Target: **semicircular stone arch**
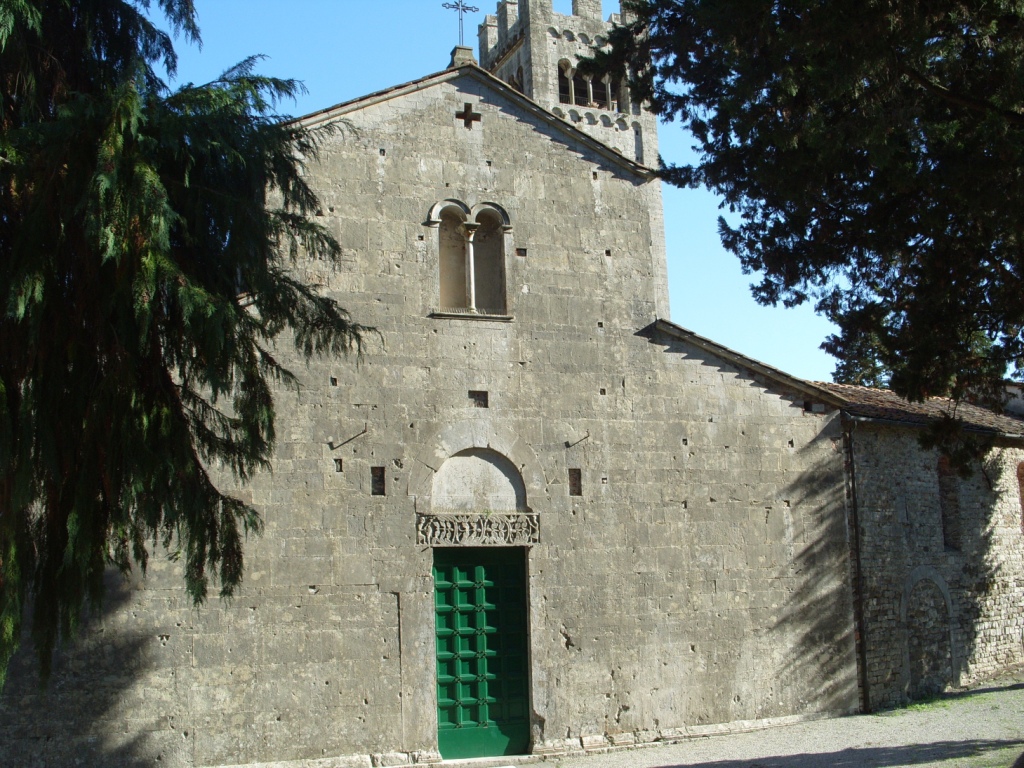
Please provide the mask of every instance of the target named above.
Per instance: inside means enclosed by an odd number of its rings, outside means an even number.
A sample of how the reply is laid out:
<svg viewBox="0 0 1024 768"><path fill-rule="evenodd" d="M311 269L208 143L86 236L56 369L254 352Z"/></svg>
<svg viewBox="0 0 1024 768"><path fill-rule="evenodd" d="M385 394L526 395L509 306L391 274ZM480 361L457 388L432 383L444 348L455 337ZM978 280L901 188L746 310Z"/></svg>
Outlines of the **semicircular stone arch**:
<svg viewBox="0 0 1024 768"><path fill-rule="evenodd" d="M470 209L470 213L474 221L481 223L488 219L494 220L496 224L505 230L510 231L512 227L511 218L505 209L497 203L489 201L484 201L475 205Z"/></svg>
<svg viewBox="0 0 1024 768"><path fill-rule="evenodd" d="M460 200L449 198L437 202L433 205L428 213L427 220L427 224L435 227L441 223L442 219L442 214L446 213L456 217L462 222L467 221L471 215L471 210L469 206Z"/></svg>
<svg viewBox="0 0 1024 768"><path fill-rule="evenodd" d="M482 514L518 512L528 511L526 488L521 475L516 467L508 458L493 450L485 448L470 448L454 455L445 461L434 475L432 480L431 509L432 513L469 513Z"/></svg>
<svg viewBox="0 0 1024 768"><path fill-rule="evenodd" d="M497 452L512 462L521 477L525 487L528 502L533 508L542 503L547 494L547 482L539 461L529 444L513 431L485 420L471 420L445 426L428 438L422 448L413 453L414 467L410 476L408 494L417 498L417 509L430 509L434 475L449 458L461 452L471 449L487 449Z"/></svg>
<svg viewBox="0 0 1024 768"><path fill-rule="evenodd" d="M540 515L530 506L547 498L546 481L536 456L528 445L512 431L483 421L468 421L443 428L412 458L416 459L410 478L409 494L415 498L417 543L430 546L528 546L540 542Z"/></svg>
<svg viewBox="0 0 1024 768"><path fill-rule="evenodd" d="M947 585L936 570L928 565L914 570L906 580L900 607L900 616L905 634L904 653L904 684L909 699L923 699L933 697L957 682L953 630L952 601Z"/></svg>

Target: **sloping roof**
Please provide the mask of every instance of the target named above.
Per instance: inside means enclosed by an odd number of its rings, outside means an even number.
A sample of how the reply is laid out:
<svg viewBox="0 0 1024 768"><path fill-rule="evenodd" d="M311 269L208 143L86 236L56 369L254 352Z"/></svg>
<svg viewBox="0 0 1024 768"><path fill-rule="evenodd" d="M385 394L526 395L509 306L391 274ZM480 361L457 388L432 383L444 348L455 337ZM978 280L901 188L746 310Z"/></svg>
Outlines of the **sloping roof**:
<svg viewBox="0 0 1024 768"><path fill-rule="evenodd" d="M668 320L657 319L652 327L672 337L677 338L710 353L737 367L748 370L766 380L790 391L799 392L813 399L838 407L842 407L843 401L819 383L811 382L795 377L767 364L746 356Z"/></svg>
<svg viewBox="0 0 1024 768"><path fill-rule="evenodd" d="M1008 415L1000 415L986 409L962 402L953 409L953 401L947 398L933 397L919 403L907 401L891 391L852 385L816 382L816 385L832 393L843 401L843 409L855 416L876 420L921 426L931 423L947 415L959 417L968 430L985 432L1024 439L1024 420Z"/></svg>
<svg viewBox="0 0 1024 768"><path fill-rule="evenodd" d="M572 141L585 146L610 161L636 175L647 178L654 178L653 170L628 158L615 149L575 127L567 121L557 116L474 63L467 63L379 91L296 118L292 122L313 126L335 120L353 111L435 86L462 77L468 77L477 81L519 106L525 113L552 127Z"/></svg>
<svg viewBox="0 0 1024 768"><path fill-rule="evenodd" d="M933 397L921 403L910 402L888 390L834 383L805 381L715 342L670 321L659 319L652 325L655 329L700 348L740 368L745 369L782 388L803 393L809 397L841 409L854 417L888 422L908 426L924 426L937 420L947 414L961 418L966 430L993 434L1016 439L1024 439L1024 419L1009 415L1001 415L984 408L963 402L952 411L953 402L947 398Z"/></svg>

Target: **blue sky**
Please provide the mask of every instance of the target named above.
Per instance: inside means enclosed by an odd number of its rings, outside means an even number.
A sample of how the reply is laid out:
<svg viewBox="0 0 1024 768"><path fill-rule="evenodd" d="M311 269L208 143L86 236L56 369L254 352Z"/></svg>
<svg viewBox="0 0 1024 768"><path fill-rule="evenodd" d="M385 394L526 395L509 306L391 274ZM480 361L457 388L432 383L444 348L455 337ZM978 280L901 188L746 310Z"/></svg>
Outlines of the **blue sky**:
<svg viewBox="0 0 1024 768"><path fill-rule="evenodd" d="M201 50L178 39L179 67L178 82L207 82L232 65L253 53L268 56L258 69L265 74L302 80L309 92L295 104L283 104L284 111L297 116L444 69L458 40L458 16L435 0L196 0L203 43ZM835 361L818 348L832 327L807 307L792 309L759 307L749 294L750 276L743 276L737 259L723 250L717 234L718 200L708 192L664 187L671 320L749 356L806 379L830 380ZM675 122L659 126L660 153L670 162L684 162L690 155L691 137ZM466 16L466 44L476 46L476 30L485 13L494 13L498 0L469 0L481 9ZM556 12L571 13L571 0L553 0ZM604 15L619 11L618 0L604 0Z"/></svg>

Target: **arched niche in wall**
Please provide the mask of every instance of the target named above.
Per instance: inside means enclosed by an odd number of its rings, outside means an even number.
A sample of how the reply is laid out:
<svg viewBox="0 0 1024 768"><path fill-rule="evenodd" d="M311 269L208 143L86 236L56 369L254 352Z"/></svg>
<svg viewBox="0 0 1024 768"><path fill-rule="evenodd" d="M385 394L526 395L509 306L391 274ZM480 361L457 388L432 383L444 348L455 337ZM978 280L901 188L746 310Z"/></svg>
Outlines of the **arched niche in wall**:
<svg viewBox="0 0 1024 768"><path fill-rule="evenodd" d="M446 460L434 475L432 483L431 508L432 513L473 513L482 514L520 512L528 512L526 488L521 475L516 467L508 458L490 449L472 448L460 452Z"/></svg>
<svg viewBox="0 0 1024 768"><path fill-rule="evenodd" d="M936 569L931 566L919 566L912 571L905 581L900 606L900 620L903 637L903 686L909 699L929 698L944 690L947 686L959 684L958 654L954 639L955 616L948 586Z"/></svg>
<svg viewBox="0 0 1024 768"><path fill-rule="evenodd" d="M527 546L539 542L539 515L530 505L530 500L547 498L547 484L536 456L526 443L513 432L485 421L469 421L445 427L416 455L408 493L415 498L417 543L430 546Z"/></svg>
<svg viewBox="0 0 1024 768"><path fill-rule="evenodd" d="M634 134L634 150L636 162L642 164L645 162L644 157L644 144L642 128L639 122L633 122L632 127Z"/></svg>

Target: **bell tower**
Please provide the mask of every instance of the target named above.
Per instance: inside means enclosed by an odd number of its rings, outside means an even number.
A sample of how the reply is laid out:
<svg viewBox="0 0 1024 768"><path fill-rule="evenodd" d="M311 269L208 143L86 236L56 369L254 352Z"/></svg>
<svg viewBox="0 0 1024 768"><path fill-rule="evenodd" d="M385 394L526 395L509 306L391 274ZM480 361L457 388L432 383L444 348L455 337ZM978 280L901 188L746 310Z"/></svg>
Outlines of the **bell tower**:
<svg viewBox="0 0 1024 768"><path fill-rule="evenodd" d="M608 76L583 76L576 68L580 58L589 55L593 48L606 45L608 34L613 26L622 22L621 0L619 12L602 21L601 0L573 0L573 14L567 15L554 12L551 0L500 0L496 15L488 15L479 28L480 64L484 68L543 107L631 159L647 165L656 164L658 156L656 120L641 104L632 103L624 83Z"/></svg>

